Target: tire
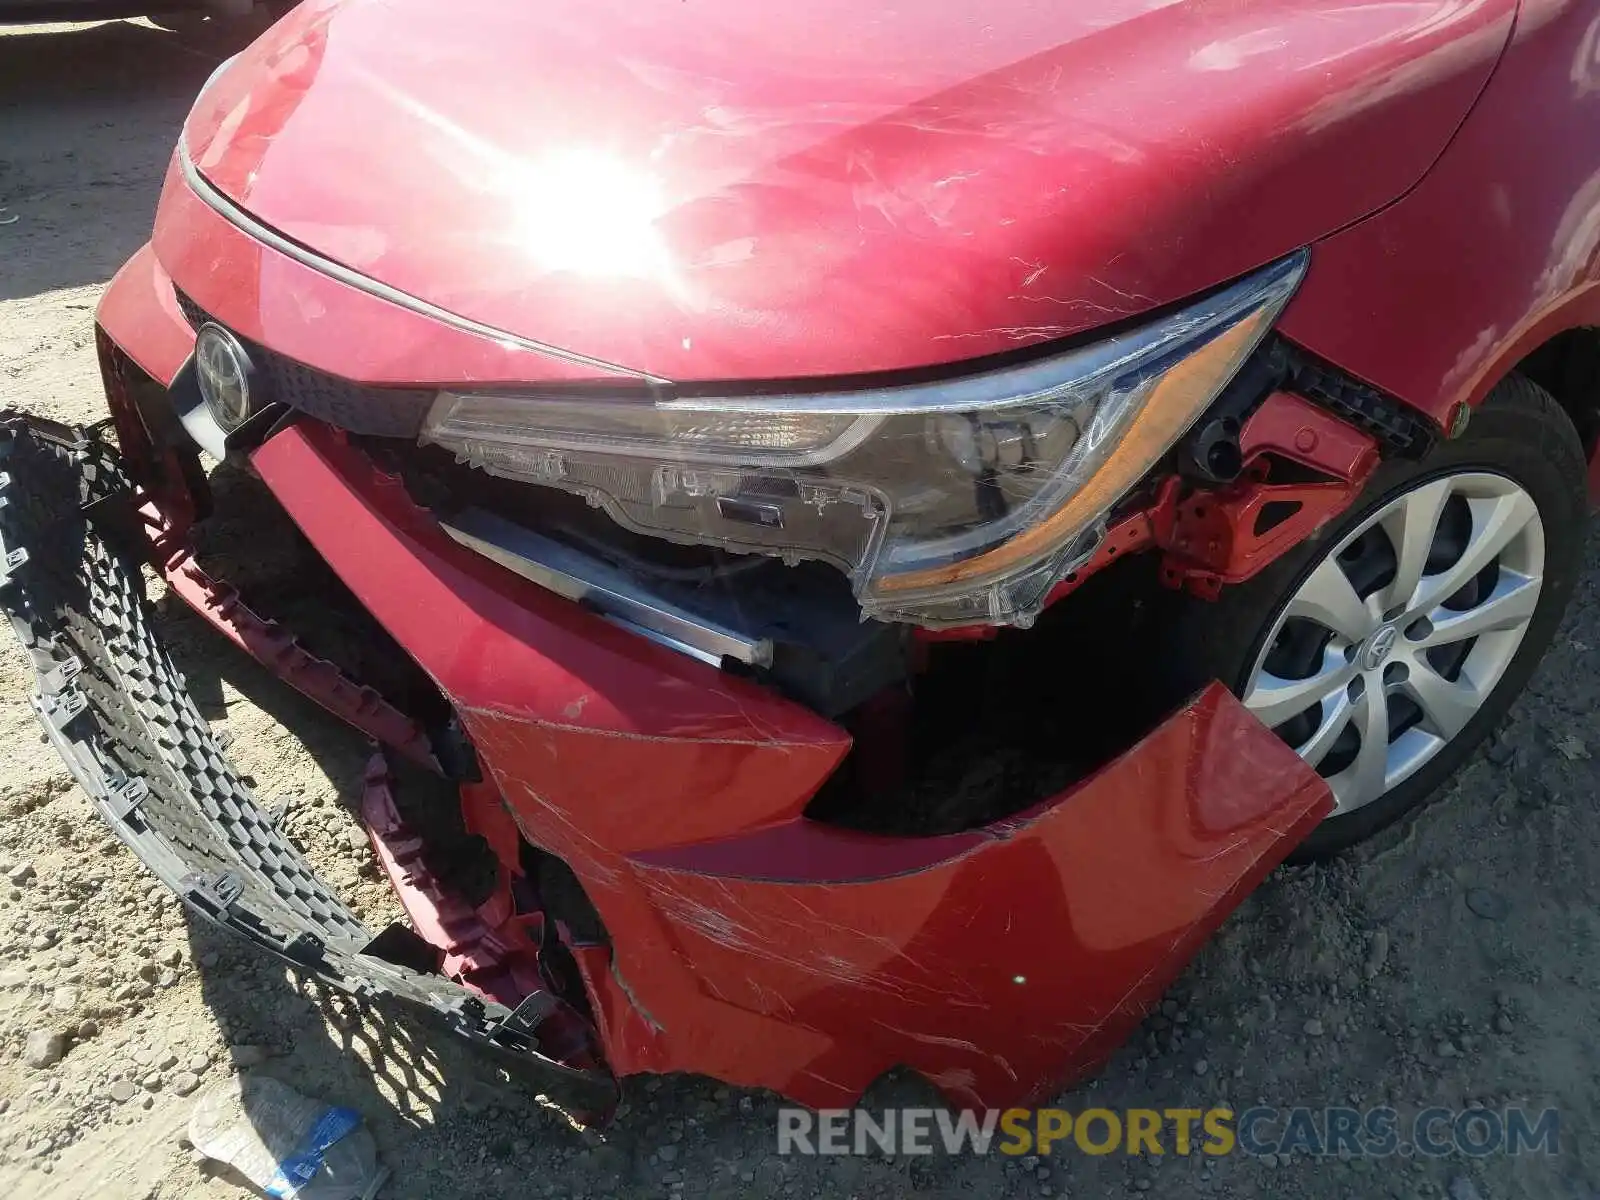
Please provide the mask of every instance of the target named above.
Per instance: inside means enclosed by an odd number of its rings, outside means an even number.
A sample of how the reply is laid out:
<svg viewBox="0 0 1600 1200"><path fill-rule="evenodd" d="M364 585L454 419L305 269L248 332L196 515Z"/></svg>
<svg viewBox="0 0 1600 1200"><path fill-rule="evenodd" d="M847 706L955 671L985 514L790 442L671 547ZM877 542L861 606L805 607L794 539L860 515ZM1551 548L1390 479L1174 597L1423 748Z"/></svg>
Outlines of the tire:
<svg viewBox="0 0 1600 1200"><path fill-rule="evenodd" d="M1214 678L1244 698L1257 666L1270 651L1266 644L1302 587L1342 544L1393 502L1435 481L1481 473L1510 480L1531 498L1542 526L1543 577L1536 604L1513 653L1473 716L1412 772L1366 803L1326 818L1294 853L1292 861L1326 858L1362 841L1423 805L1503 719L1554 638L1580 572L1588 508L1585 454L1571 419L1548 393L1524 377L1512 375L1496 386L1459 438L1440 445L1422 462L1392 460L1382 463L1350 510L1243 584L1226 589L1216 603L1173 595L1158 625L1154 671L1168 703L1189 695ZM1389 553L1394 553L1394 537L1384 533ZM1374 651L1381 666L1388 647Z"/></svg>

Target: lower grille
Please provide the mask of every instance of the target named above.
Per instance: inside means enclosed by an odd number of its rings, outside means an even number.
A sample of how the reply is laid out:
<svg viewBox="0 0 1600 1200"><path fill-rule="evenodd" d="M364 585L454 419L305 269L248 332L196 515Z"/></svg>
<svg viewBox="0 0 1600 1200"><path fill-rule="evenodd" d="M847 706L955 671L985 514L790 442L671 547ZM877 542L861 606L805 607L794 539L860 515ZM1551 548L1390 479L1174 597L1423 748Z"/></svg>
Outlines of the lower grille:
<svg viewBox="0 0 1600 1200"><path fill-rule="evenodd" d="M376 1004L394 1003L465 1038L494 1062L566 1097L586 1113L607 1113L615 1101L615 1082L603 1067L577 1068L548 1057L533 1042L528 1014L488 1000L437 974L383 957L385 934L376 938L327 886L256 798L211 733L153 627L137 563L114 536L117 512L133 503L131 487L113 451L76 430L0 411L0 615L8 619L35 671L33 706L49 738L106 823L160 879L200 915L263 947L321 982Z"/></svg>

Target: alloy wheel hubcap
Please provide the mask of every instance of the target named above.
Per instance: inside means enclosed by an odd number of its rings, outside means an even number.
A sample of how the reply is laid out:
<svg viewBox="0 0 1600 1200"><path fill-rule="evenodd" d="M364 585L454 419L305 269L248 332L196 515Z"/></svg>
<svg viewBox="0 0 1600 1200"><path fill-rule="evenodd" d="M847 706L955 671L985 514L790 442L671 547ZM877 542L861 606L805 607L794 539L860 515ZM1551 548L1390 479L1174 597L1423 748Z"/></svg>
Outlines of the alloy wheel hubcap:
<svg viewBox="0 0 1600 1200"><path fill-rule="evenodd" d="M1339 816L1377 800L1437 755L1481 709L1513 660L1537 608L1544 567L1544 533L1536 505L1524 489L1504 476L1474 471L1426 481L1382 506L1317 563L1276 618L1243 692L1243 703L1329 781Z"/></svg>
<svg viewBox="0 0 1600 1200"><path fill-rule="evenodd" d="M1382 666L1387 659L1397 640L1400 631L1394 624L1387 624L1382 627L1363 643L1361 652L1357 656L1365 670L1374 670Z"/></svg>

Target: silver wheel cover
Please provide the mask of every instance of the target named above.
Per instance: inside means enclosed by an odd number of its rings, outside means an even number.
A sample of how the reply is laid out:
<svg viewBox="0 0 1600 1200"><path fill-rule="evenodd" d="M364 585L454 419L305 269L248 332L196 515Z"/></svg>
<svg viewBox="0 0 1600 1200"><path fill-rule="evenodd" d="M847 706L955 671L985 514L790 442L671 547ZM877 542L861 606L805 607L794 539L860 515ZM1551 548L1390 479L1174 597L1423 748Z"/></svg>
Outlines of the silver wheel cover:
<svg viewBox="0 0 1600 1200"><path fill-rule="evenodd" d="M1441 751L1481 708L1506 672L1536 611L1545 568L1544 530L1534 501L1522 487L1498 474L1468 472L1425 481L1384 505L1324 556L1277 615L1243 691L1244 704L1326 777L1336 799L1335 817L1371 803L1408 778ZM1394 561L1392 576L1363 596L1346 571L1347 551L1377 545L1374 536L1386 539ZM1304 677L1284 678L1267 668L1275 650L1287 633L1324 641L1320 659ZM1453 518L1445 530L1447 506Z"/></svg>

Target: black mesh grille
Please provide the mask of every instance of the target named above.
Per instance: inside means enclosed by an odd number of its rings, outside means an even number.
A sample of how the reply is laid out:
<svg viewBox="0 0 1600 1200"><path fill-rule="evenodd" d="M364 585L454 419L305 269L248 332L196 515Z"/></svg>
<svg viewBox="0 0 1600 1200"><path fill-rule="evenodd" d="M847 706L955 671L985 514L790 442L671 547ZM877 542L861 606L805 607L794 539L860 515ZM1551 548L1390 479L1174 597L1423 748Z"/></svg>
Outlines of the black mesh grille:
<svg viewBox="0 0 1600 1200"><path fill-rule="evenodd" d="M113 451L79 432L41 419L10 416L0 426L0 621L13 627L35 676L32 704L53 744L107 825L192 909L291 962L298 971L371 1002L395 1001L467 1038L503 1068L524 1070L533 1085L593 1113L605 1113L615 1102L615 1083L605 1069L572 1067L541 1054L523 1019L442 976L380 957L380 943L317 874L225 756L159 636L135 555L123 553L102 523L124 507L133 521L131 485Z"/></svg>
<svg viewBox="0 0 1600 1200"><path fill-rule="evenodd" d="M203 324L211 320L208 314L186 294L180 290L175 289L175 295L179 309L191 326L197 329Z"/></svg>
<svg viewBox="0 0 1600 1200"><path fill-rule="evenodd" d="M254 363L267 382L271 398L353 433L377 436L415 438L435 394L430 390L364 385L311 368L254 343L247 343ZM215 320L189 296L176 289L177 304L187 321L195 328Z"/></svg>

